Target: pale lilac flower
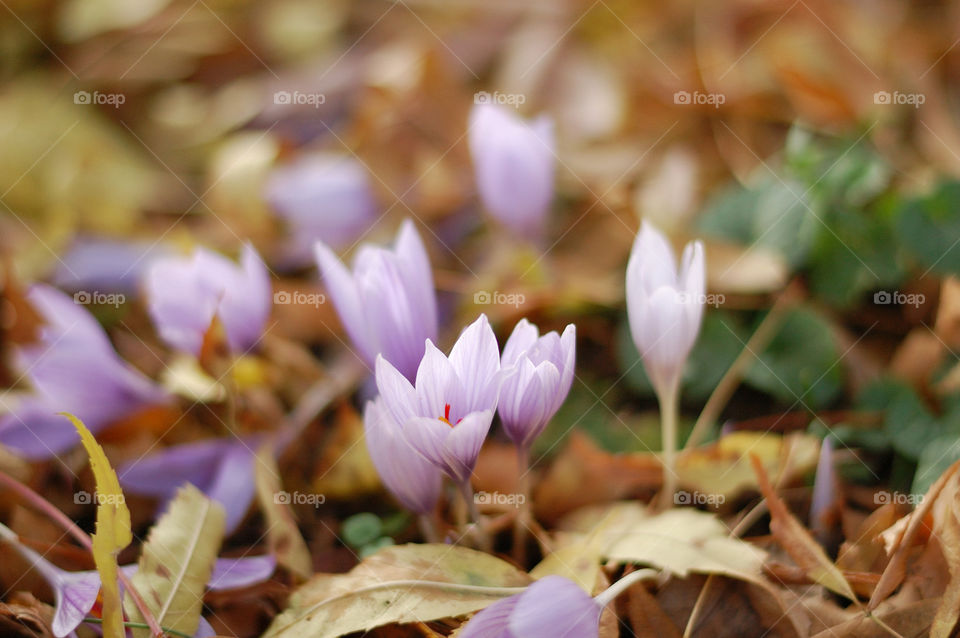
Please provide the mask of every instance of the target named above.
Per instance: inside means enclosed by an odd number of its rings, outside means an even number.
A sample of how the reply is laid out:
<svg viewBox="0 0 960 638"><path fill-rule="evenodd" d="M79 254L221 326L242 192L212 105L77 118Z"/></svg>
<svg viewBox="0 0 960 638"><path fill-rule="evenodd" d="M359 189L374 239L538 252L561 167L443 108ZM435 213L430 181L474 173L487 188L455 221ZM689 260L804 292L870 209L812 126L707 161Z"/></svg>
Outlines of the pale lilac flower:
<svg viewBox="0 0 960 638"><path fill-rule="evenodd" d="M538 239L542 233L553 195L555 166L553 121L543 115L528 123L505 107L487 103L475 105L469 117L469 144L474 166L478 190L483 205L495 218L509 229L529 239Z"/></svg>
<svg viewBox="0 0 960 638"><path fill-rule="evenodd" d="M303 265L309 261L313 244L319 240L335 248L347 246L375 223L376 205L366 170L361 163L351 157L326 153L311 153L274 170L266 182L265 197L276 212L287 222L290 231L288 245L284 253L290 265Z"/></svg>
<svg viewBox="0 0 960 638"><path fill-rule="evenodd" d="M93 610L101 588L101 579L97 570L70 572L55 566L35 551L21 543L18 536L4 525L0 524L0 538L8 542L47 580L53 591L55 599L55 610L51 628L55 636L62 638L72 633ZM277 564L272 554L240 558L218 558L215 562L207 587L215 592L245 587L267 580L272 574ZM214 635L207 622L201 617L196 636L200 637ZM133 564L120 567L126 577L131 578L136 574L138 566Z"/></svg>
<svg viewBox="0 0 960 638"><path fill-rule="evenodd" d="M648 375L659 394L666 394L678 384L686 360L699 332L705 298L705 277L703 248L701 242L691 242L685 248L678 273L673 252L666 238L645 221L633 245L626 273L626 293L628 317L633 340L641 355Z"/></svg>
<svg viewBox="0 0 960 638"><path fill-rule="evenodd" d="M370 245L361 246L354 259L352 272L348 270L328 246L321 242L315 244L316 258L329 294L346 332L363 360L373 368L379 353L408 379L413 379L424 352L424 342L437 336L437 308L431 269L425 248L411 221L407 220L402 224L393 250Z"/></svg>
<svg viewBox="0 0 960 638"><path fill-rule="evenodd" d="M516 372L505 381L500 392L498 410L506 433L521 448L528 449L535 438L540 435L550 419L554 416L569 392L574 377L576 329L573 324L568 325L561 336L554 330L540 337L538 328L523 318L516 326L504 347L501 364L504 369L513 368Z"/></svg>
<svg viewBox="0 0 960 638"><path fill-rule="evenodd" d="M458 634L459 638L597 638L602 605L589 595L574 582L561 576L547 576L535 582L522 592L499 601L478 612Z"/></svg>
<svg viewBox="0 0 960 638"><path fill-rule="evenodd" d="M271 287L268 270L254 248L247 243L243 249L240 266L222 256L203 248L196 249L192 256L181 256L157 259L149 268L146 278L149 313L162 339L175 349L198 355L206 335L215 316L223 327L229 347L236 353L243 353L254 346L262 335L271 308Z"/></svg>
<svg viewBox="0 0 960 638"><path fill-rule="evenodd" d="M113 422L150 405L161 404L170 400L169 395L118 356L104 330L83 305L54 288L40 284L32 286L26 298L44 321L40 329L38 342L18 348L16 352L16 364L32 387L33 393L15 403L8 397L0 397L0 402L9 411L0 418L0 443L29 458L46 458L64 451L80 441L76 431L68 420L56 413L68 412L80 418L93 433Z"/></svg>
<svg viewBox="0 0 960 638"><path fill-rule="evenodd" d="M419 514L426 514L432 511L440 495L442 484L442 472L412 449L403 435L402 428L385 408L381 398L367 403L364 413L365 439L369 453L385 487L407 508Z"/></svg>
<svg viewBox="0 0 960 638"><path fill-rule="evenodd" d="M447 358L427 339L425 353L417 371L415 387L383 355L376 360L376 381L384 406L395 422L401 425L405 438L416 451L462 486L468 484L483 442L489 430L496 407L502 375L497 341L485 315L481 316L463 331Z"/></svg>
<svg viewBox="0 0 960 638"><path fill-rule="evenodd" d="M832 437L827 435L822 441L816 470L810 509L810 524L814 530L821 533L826 531L828 514L836 507L838 497L838 490L837 477L833 459L834 447Z"/></svg>
<svg viewBox="0 0 960 638"><path fill-rule="evenodd" d="M88 236L77 238L58 262L58 266L52 278L53 283L62 289L72 291L96 291L102 293L120 292L126 294L133 294L145 273L154 260L172 255L171 250L167 245L151 240L122 240Z"/></svg>
<svg viewBox="0 0 960 638"><path fill-rule="evenodd" d="M229 533L236 529L242 521L255 495L254 469L256 442L224 438L172 446L152 455L130 462L118 468L118 478L125 491L129 493L152 497L161 500L161 508L173 497L184 483L191 483L212 499L220 503L225 509L225 531Z"/></svg>

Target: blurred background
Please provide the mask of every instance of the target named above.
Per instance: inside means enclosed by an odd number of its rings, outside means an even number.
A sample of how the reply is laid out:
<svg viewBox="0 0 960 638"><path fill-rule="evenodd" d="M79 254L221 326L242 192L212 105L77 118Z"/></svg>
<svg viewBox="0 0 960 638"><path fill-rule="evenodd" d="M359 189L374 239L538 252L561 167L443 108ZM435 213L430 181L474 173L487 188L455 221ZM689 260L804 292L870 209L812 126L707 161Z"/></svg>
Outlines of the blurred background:
<svg viewBox="0 0 960 638"><path fill-rule="evenodd" d="M883 453L883 465L909 483L918 463L944 463L944 443L960 434L960 374L955 353L960 346L960 183L952 181L960 167L960 5L953 3L774 1L705 2L380 0L1 0L0 5L0 241L7 289L43 278L71 291L123 292L136 303L138 277L153 256L204 244L233 256L246 239L256 244L283 290L322 291L309 247L320 238L347 256L362 241L385 241L404 217L414 219L429 248L444 306L447 340L481 310L491 315L504 335L520 315L537 319L547 330L575 320L580 334L578 380L555 430L581 425L608 449L658 449L656 421L631 406L652 406L650 387L624 327L623 270L640 218L648 218L679 242L695 236L706 240L709 290L714 297L683 390L688 410L703 403L774 301L792 281L799 300L763 349L722 417L756 429L806 428L812 420ZM529 117L547 113L555 121L557 189L547 230L539 245L524 245L486 216L478 200L466 133L470 108L491 100ZM141 306L103 303L92 308L110 328L121 353L151 375L160 371ZM326 352L342 329L330 306L276 305L277 334ZM489 303L490 292L508 295L515 303ZM883 426L891 405L899 410L895 424ZM5 330L16 325L7 304Z"/></svg>

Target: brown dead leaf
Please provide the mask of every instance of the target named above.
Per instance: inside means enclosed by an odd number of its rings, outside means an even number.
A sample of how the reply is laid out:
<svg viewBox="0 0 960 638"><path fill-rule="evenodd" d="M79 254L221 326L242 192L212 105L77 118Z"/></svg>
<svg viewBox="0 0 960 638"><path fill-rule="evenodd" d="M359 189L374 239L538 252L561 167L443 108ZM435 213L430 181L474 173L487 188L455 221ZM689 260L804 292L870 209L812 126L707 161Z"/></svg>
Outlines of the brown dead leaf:
<svg viewBox="0 0 960 638"><path fill-rule="evenodd" d="M938 367L946 354L944 346L939 337L925 327L918 327L911 331L896 350L890 363L890 373L918 387L926 387L933 373Z"/></svg>
<svg viewBox="0 0 960 638"><path fill-rule="evenodd" d="M941 284L938 308L934 328L937 335L948 347L955 350L960 349L960 278L951 276L944 279Z"/></svg>
<svg viewBox="0 0 960 638"><path fill-rule="evenodd" d="M857 603L856 595L842 573L827 556L822 548L805 528L789 511L772 486L759 458L751 454L751 458L761 491L767 503L771 516L770 528L775 538L791 557L808 575L811 579L830 590Z"/></svg>
<svg viewBox="0 0 960 638"><path fill-rule="evenodd" d="M53 616L53 608L41 602L28 593L18 592L6 603L0 603L0 634L7 638L53 638L51 627Z"/></svg>
<svg viewBox="0 0 960 638"><path fill-rule="evenodd" d="M662 636L666 638L680 638L682 634L680 629L674 624L664 611L655 597L649 593L644 583L637 583L628 589L627 601L621 605L625 608L626 614L635 635L640 636Z"/></svg>
<svg viewBox="0 0 960 638"><path fill-rule="evenodd" d="M941 603L939 598L919 601L905 605L886 614L878 614L877 618L904 638L925 636ZM810 638L890 638L890 632L869 616L859 615L847 621L816 634Z"/></svg>

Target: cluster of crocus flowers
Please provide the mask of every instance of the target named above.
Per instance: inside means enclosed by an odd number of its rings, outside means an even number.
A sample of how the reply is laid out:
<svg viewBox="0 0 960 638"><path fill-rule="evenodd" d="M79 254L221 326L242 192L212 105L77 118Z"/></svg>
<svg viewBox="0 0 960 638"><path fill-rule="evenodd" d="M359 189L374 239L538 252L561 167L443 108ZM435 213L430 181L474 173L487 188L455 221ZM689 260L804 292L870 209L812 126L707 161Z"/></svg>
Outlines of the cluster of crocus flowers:
<svg viewBox="0 0 960 638"><path fill-rule="evenodd" d="M101 576L96 570L70 572L55 566L35 551L23 544L15 533L0 523L0 540L9 544L30 563L33 568L47 581L53 591L55 607L51 628L54 635L61 638L72 634L77 627L94 614L101 587ZM275 570L276 559L270 554L239 558L217 558L206 587L212 591L220 591L243 588L267 580ZM204 618L200 616L199 625L193 636L200 638L217 634ZM137 572L137 565L126 565L119 567L129 579Z"/></svg>
<svg viewBox="0 0 960 638"><path fill-rule="evenodd" d="M555 159L553 121L542 115L528 123L505 107L488 103L475 105L470 115L468 136L479 195L483 205L493 217L511 231L531 240L539 239L542 234L553 196Z"/></svg>
<svg viewBox="0 0 960 638"><path fill-rule="evenodd" d="M0 419L0 443L28 458L47 458L60 453L79 442L75 428L59 412L69 412L81 418L92 432L96 432L114 422L149 406L169 402L170 396L118 356L102 327L83 305L52 287L36 284L29 290L27 299L43 321L36 342L17 348L15 362L32 388L32 393L15 400L8 395L0 399L7 411Z"/></svg>
<svg viewBox="0 0 960 638"><path fill-rule="evenodd" d="M313 242L322 241L335 248L345 247L355 240L367 229L375 223L376 205L367 173L362 163L350 156L327 153L308 153L287 164L277 167L268 177L265 188L265 198L288 226L288 239L283 251L282 265L300 266L311 262Z"/></svg>
<svg viewBox="0 0 960 638"><path fill-rule="evenodd" d="M626 295L629 324L633 340L641 355L644 366L657 394L662 416L664 476L664 494L666 499L672 499L676 484L675 466L679 386L685 363L699 332L705 299L705 272L703 248L701 242L692 242L685 247L678 271L672 248L664 236L645 221L633 244L626 274Z"/></svg>
<svg viewBox="0 0 960 638"><path fill-rule="evenodd" d="M220 255L200 247L189 256L176 256L157 259L148 270L145 277L149 312L160 336L170 347L199 357L205 340L215 320L221 324L228 347L236 355L242 355L254 347L262 336L272 303L269 272L254 248L248 243L243 248L239 265Z"/></svg>
<svg viewBox="0 0 960 638"><path fill-rule="evenodd" d="M370 368L374 368L377 358L380 354L407 379L413 380L424 353L424 344L427 339L437 340L437 308L432 273L424 245L412 222L407 220L402 224L392 249L366 244L359 248L354 258L352 271L347 269L330 248L321 241L315 244L316 259L329 295L354 348Z"/></svg>

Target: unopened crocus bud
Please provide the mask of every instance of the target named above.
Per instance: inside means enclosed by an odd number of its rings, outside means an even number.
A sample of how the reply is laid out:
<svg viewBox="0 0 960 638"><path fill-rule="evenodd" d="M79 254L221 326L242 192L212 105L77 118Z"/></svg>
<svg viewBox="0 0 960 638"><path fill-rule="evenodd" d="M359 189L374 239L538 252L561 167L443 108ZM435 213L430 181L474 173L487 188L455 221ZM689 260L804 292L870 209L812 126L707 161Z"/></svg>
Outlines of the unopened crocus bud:
<svg viewBox="0 0 960 638"><path fill-rule="evenodd" d="M427 339L436 340L438 325L437 308L432 274L426 250L412 222L406 220L402 225L392 249L369 245L361 246L354 259L351 273L325 243L317 242L315 246L316 258L330 297L346 332L361 358L372 368L380 354L407 379L413 380L424 353L424 344Z"/></svg>
<svg viewBox="0 0 960 638"><path fill-rule="evenodd" d="M354 241L375 222L376 205L367 173L362 163L350 156L327 153L314 153L305 155L290 163L276 168L266 181L265 198L289 227L289 237L284 253L286 262L292 265L303 265L311 259L313 243L321 241L335 248L345 247Z"/></svg>
<svg viewBox="0 0 960 638"><path fill-rule="evenodd" d="M568 325L561 336L555 330L540 337L538 328L523 318L516 326L504 347L501 364L504 369L513 369L514 373L504 381L499 398L498 409L506 434L521 448L528 449L534 440L543 430L562 404L570 389L574 375L576 330L573 324Z"/></svg>
<svg viewBox="0 0 960 638"><path fill-rule="evenodd" d="M376 381L384 406L393 419L402 426L404 436L412 448L462 486L467 487L496 408L501 380L499 346L485 315L481 315L476 321L464 330L447 358L428 339L425 353L417 371L415 386L381 355L376 361Z"/></svg>
<svg viewBox="0 0 960 638"><path fill-rule="evenodd" d="M834 447L832 437L828 435L822 440L815 476L810 512L810 524L812 529L819 534L824 535L828 532L831 515L835 513L838 500L838 488L837 477L833 459Z"/></svg>
<svg viewBox="0 0 960 638"><path fill-rule="evenodd" d="M574 582L561 576L547 576L533 583L524 591L499 601L478 612L466 625L458 635L462 638L597 638L600 618L603 607Z"/></svg>
<svg viewBox="0 0 960 638"><path fill-rule="evenodd" d="M699 241L686 245L678 272L673 252L665 237L645 221L632 247L626 275L626 295L629 324L634 342L642 357L645 368L658 394L663 396L676 389L685 363L699 332L705 298L705 276L703 247Z"/></svg>
<svg viewBox="0 0 960 638"><path fill-rule="evenodd" d="M538 239L542 233L553 195L555 163L553 121L544 115L527 122L505 107L488 103L475 105L470 115L468 136L480 199L487 210L508 229L529 239Z"/></svg>
<svg viewBox="0 0 960 638"><path fill-rule="evenodd" d="M442 473L435 465L425 459L411 447L403 435L401 425L395 422L379 398L367 403L364 413L365 441L372 460L385 486L405 507L418 514L428 514L433 510L440 495L442 484Z"/></svg>
<svg viewBox="0 0 960 638"><path fill-rule="evenodd" d="M254 248L248 244L243 247L240 266L207 249L199 248L192 255L157 259L148 270L146 280L149 313L162 339L173 348L199 356L204 339L215 317L222 323L228 345L235 354L242 354L254 347L260 338L270 312L271 300L271 288L268 271Z"/></svg>

